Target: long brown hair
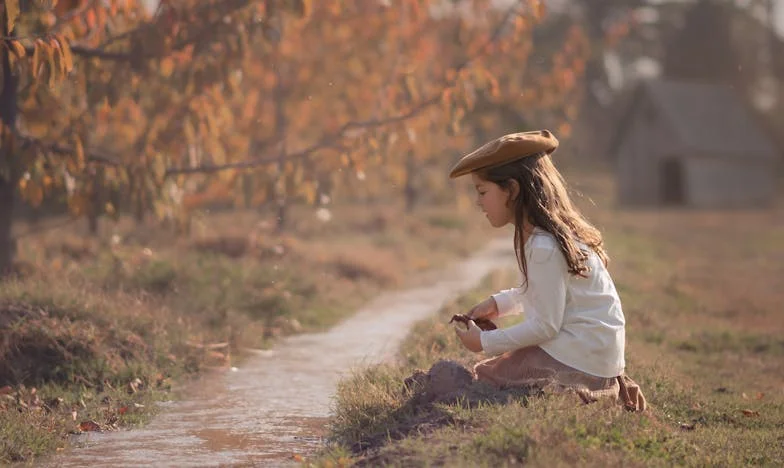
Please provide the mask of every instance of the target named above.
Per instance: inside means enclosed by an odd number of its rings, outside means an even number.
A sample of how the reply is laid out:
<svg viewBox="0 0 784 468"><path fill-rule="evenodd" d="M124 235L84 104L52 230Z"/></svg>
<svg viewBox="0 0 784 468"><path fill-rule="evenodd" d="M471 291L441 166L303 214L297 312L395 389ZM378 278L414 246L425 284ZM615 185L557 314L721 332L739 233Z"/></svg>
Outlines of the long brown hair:
<svg viewBox="0 0 784 468"><path fill-rule="evenodd" d="M515 233L514 238L516 256L526 284L528 279L524 248L523 233L525 221L552 234L564 255L570 274L586 277L589 270L587 263L589 252L584 251L578 243L582 243L597 254L606 266L609 261L600 231L588 222L571 201L563 177L553 164L549 155L542 153L499 166L477 171L477 175L484 180L495 183L505 190L512 192L512 180L517 181L520 189L516 198L509 203L513 203Z"/></svg>

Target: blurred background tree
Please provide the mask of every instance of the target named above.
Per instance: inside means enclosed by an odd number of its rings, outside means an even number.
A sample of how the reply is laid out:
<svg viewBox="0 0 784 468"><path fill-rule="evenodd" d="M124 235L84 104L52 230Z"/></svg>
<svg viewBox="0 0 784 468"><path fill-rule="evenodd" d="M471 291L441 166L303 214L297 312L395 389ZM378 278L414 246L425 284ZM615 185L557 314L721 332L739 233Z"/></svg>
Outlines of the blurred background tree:
<svg viewBox="0 0 784 468"><path fill-rule="evenodd" d="M279 229L285 227L286 209L291 202L317 204L329 199L403 196L412 210L422 190L416 186L425 166L442 173L457 150L474 142L473 133L459 126L478 103L526 104L526 111L556 125L564 119L562 108L571 100L586 51L580 26L571 23L529 68L535 26L546 20L543 5L538 1L509 2L501 7L483 0L452 2L409 0L400 2L253 0L190 1L76 0L22 2L4 0L4 75L2 101L4 170L1 181L0 266L9 264L14 246L9 232L15 205L27 212L59 213L66 209L72 217L87 217L91 232L96 233L100 216L129 213L141 222L149 212L186 230L191 211L216 203L234 206L275 206ZM558 78L566 69L572 78Z"/></svg>
<svg viewBox="0 0 784 468"><path fill-rule="evenodd" d="M453 200L453 190L443 173L463 150L508 131L545 127L554 130L564 142L563 160L602 161L632 90L640 80L658 76L726 81L738 87L773 132L782 128L782 46L772 22L772 0L727 1L563 0L403 0L395 2L280 0L1 0L4 29L1 105L3 160L0 175L0 267L7 266L13 254L12 219L55 214L87 219L90 232L97 233L100 217L130 214L141 222L151 214L186 233L193 211L213 207L251 207L273 213L279 229L286 229L287 211L292 203L318 204L400 199L410 211L423 202ZM464 206L467 194L458 192Z"/></svg>
<svg viewBox="0 0 784 468"><path fill-rule="evenodd" d="M658 78L728 84L739 90L751 108L757 112L761 123L784 149L784 87L784 50L781 27L775 19L784 16L784 3L773 0L734 1L730 0L615 0L605 2L578 1L557 3L567 5L565 9L580 18L591 41L591 57L587 65L584 83L585 95L577 127L573 152L577 159L591 161L608 160L611 138L639 81Z"/></svg>

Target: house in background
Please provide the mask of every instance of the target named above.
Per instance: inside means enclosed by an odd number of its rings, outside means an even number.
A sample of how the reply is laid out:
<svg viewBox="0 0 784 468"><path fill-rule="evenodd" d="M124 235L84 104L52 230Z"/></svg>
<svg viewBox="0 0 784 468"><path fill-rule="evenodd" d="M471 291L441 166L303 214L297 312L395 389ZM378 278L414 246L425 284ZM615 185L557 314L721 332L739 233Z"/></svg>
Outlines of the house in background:
<svg viewBox="0 0 784 468"><path fill-rule="evenodd" d="M661 80L642 82L635 93L618 129L611 149L615 159L619 202L624 205L677 206L708 208L761 206L772 202L775 195L780 155L772 142L758 126L740 98L731 86Z"/></svg>

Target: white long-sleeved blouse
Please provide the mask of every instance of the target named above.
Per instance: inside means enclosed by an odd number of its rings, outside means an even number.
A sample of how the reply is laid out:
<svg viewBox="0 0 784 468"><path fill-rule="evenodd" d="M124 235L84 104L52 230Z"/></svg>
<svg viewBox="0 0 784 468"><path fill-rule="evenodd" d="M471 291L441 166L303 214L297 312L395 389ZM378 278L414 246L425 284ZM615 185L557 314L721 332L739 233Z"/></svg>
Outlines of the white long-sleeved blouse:
<svg viewBox="0 0 784 468"><path fill-rule="evenodd" d="M591 250L583 246L589 253L587 278L569 274L565 259L554 237L540 228L535 228L525 245L528 280L527 286L500 291L493 296L497 304L500 316L524 313L524 320L510 327L481 332L481 341L484 352L494 355L528 346L538 346L557 360L580 371L599 377L616 377L624 371L625 321L620 300L613 282L601 259Z"/></svg>

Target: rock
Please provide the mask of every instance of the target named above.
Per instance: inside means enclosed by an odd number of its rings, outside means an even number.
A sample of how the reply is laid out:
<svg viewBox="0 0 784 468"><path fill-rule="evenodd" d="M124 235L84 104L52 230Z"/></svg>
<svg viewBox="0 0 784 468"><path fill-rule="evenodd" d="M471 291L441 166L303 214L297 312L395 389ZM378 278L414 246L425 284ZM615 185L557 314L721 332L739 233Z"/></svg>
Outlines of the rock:
<svg viewBox="0 0 784 468"><path fill-rule="evenodd" d="M466 389L471 383L473 378L470 372L457 362L449 360L440 360L433 365L428 372L429 379L426 390L431 395L435 397Z"/></svg>
<svg viewBox="0 0 784 468"><path fill-rule="evenodd" d="M413 374L404 380L404 390L411 392L418 392L423 390L428 380L428 375L424 371L417 369Z"/></svg>
<svg viewBox="0 0 784 468"><path fill-rule="evenodd" d="M441 402L454 401L463 396L473 381L473 376L467 369L457 362L449 360L438 360L426 373L420 370L416 371L404 381L404 389L413 393L413 397L416 401L428 403L436 401Z"/></svg>

